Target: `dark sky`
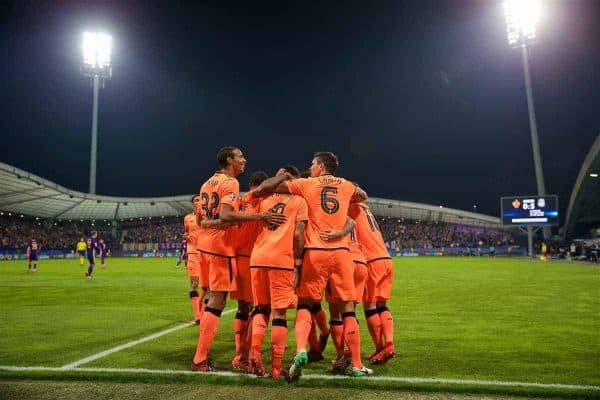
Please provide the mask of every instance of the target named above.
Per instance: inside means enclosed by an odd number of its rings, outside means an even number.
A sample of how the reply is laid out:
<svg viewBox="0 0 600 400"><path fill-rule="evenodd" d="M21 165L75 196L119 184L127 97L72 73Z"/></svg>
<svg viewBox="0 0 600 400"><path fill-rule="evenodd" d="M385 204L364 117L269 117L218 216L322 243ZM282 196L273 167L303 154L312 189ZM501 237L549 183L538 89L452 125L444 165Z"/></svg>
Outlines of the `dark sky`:
<svg viewBox="0 0 600 400"><path fill-rule="evenodd" d="M0 160L81 192L88 189L92 94L89 79L79 74L81 35L85 29L101 28L114 36L113 75L100 94L99 141L97 192L103 195L156 196L194 193L215 168L217 149L230 143L241 147L249 161L246 174L240 178L243 190L249 173L258 169L274 172L281 164L293 163L305 170L315 150L331 150L342 160L340 174L360 182L371 195L469 209L476 203L480 212L499 215L499 196L536 192L522 65L519 51L507 46L501 1L450 1L238 2L197 3L172 0L168 2L3 1L0 7ZM582 161L600 129L600 1L549 1L530 59L547 193L558 193L563 209L566 205Z"/></svg>

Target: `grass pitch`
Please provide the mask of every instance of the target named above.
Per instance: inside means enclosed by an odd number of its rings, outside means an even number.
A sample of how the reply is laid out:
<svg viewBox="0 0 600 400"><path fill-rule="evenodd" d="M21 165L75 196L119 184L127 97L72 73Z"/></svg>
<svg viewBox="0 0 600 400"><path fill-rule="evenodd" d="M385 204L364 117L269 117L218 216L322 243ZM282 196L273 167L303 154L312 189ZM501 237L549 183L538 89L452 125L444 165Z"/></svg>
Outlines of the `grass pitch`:
<svg viewBox="0 0 600 400"><path fill-rule="evenodd" d="M389 305L395 319L397 358L375 369L375 377L413 377L487 381L511 381L574 385L600 386L600 268L580 263L540 262L514 258L419 258L396 258L394 297ZM192 317L188 296L188 280L184 270L173 269L174 259L141 259L108 259L107 270L97 269L93 280L87 281L77 260L42 260L36 273L28 273L26 262L0 262L0 366L61 367L114 347L190 321ZM84 364L81 368L106 368L186 371L195 349L198 328L190 326ZM124 382L226 383L243 394L244 388L258 385L276 388L282 384L259 379L215 377L178 374L165 376L124 371L75 371L0 371L0 379L94 380ZM557 396L600 396L597 389L543 388L462 383L456 384L428 382L355 380L332 381L324 379L301 379L299 387L331 387L450 391L484 393L537 394ZM223 315L219 332L211 353L218 366L227 367L233 355L232 314ZM322 362L309 364L304 373L327 375L333 351L330 345ZM358 314L361 325L364 355L373 351L360 306ZM293 312L289 312L290 339L285 363L289 365L295 348L293 337ZM268 363L268 335L265 341L265 359Z"/></svg>

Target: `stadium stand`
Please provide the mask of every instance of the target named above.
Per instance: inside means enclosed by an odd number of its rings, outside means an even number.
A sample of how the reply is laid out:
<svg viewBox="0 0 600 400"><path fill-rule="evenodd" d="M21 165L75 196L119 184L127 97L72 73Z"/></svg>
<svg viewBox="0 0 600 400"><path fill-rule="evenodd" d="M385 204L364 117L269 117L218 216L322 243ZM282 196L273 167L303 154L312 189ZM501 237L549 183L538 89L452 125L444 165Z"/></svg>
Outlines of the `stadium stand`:
<svg viewBox="0 0 600 400"><path fill-rule="evenodd" d="M174 250L178 247L182 230L182 217L192 210L190 195L150 198L139 198L93 195L71 190L10 165L0 163L0 246L5 250L23 250L32 232L46 249L72 250L81 236L85 236L92 230L97 230L108 242L111 249L117 252ZM389 249L393 252L403 249L442 249L450 253L460 254L472 247L484 248L506 246L512 243L512 236L502 229L499 218L472 212L419 203L371 197L367 203L378 220Z"/></svg>

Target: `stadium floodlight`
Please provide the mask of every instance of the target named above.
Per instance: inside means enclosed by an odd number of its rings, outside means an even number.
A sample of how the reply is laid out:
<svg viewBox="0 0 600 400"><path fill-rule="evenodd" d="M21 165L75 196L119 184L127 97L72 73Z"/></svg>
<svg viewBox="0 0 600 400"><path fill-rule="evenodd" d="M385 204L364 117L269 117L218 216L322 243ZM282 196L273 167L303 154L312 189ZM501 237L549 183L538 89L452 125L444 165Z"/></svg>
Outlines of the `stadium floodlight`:
<svg viewBox="0 0 600 400"><path fill-rule="evenodd" d="M96 194L97 135L98 102L100 83L104 88L104 80L112 76L111 60L112 44L112 37L104 33L98 33L84 32L82 48L83 52L83 62L81 66L81 73L92 78L93 92L92 138L91 143L90 171L89 193Z"/></svg>
<svg viewBox="0 0 600 400"><path fill-rule="evenodd" d="M528 108L534 163L538 195L542 196L546 194L542 165L536 121L534 103L529 67L528 54L528 45L533 43L536 37L536 26L539 21L541 14L541 7L540 0L505 0L504 5L508 42L513 47L520 47L522 56ZM544 240L550 237L550 228L546 226L543 229Z"/></svg>
<svg viewBox="0 0 600 400"><path fill-rule="evenodd" d="M516 47L528 44L535 40L536 36L536 26L539 21L541 14L541 6L539 0L506 0L504 3L504 10L506 21L507 36L509 44Z"/></svg>
<svg viewBox="0 0 600 400"><path fill-rule="evenodd" d="M83 37L83 59L82 72L86 75L91 76L98 75L102 77L111 77L111 64L112 38L111 36L103 33L98 33L84 32Z"/></svg>

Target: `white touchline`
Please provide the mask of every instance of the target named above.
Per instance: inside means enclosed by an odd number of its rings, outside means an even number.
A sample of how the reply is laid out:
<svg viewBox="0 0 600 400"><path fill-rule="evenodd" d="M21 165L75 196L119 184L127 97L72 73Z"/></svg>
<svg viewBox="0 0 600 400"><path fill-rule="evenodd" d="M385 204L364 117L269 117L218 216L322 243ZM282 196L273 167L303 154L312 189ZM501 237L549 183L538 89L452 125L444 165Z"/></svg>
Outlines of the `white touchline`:
<svg viewBox="0 0 600 400"><path fill-rule="evenodd" d="M408 377L372 376L357 378L352 378L347 376L310 374L308 375L303 375L301 379L344 380L358 380L411 383L430 383L460 385L485 386L529 387L549 389L564 389L579 390L600 391L600 386L546 383L507 381L469 380L436 378ZM0 366L0 370L11 371L58 371L81 372L108 372L150 374L179 375L195 375L200 376L205 374L210 375L237 377L246 377L250 379L255 379L257 378L247 374L231 372L209 372L201 374L197 372L184 370L157 370L138 368L89 368L85 367L68 369L53 367L32 367L10 366Z"/></svg>
<svg viewBox="0 0 600 400"><path fill-rule="evenodd" d="M137 340L120 345L101 352L62 366L60 369L65 370L73 369L90 362L106 356L148 341L150 341L162 336L187 327L194 325L194 322L188 322L156 333L149 336L144 337ZM226 315L237 310L234 308L223 312L222 315Z"/></svg>

